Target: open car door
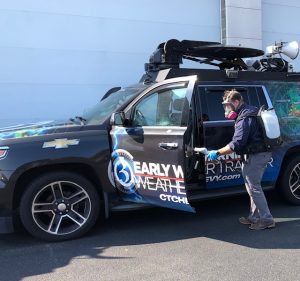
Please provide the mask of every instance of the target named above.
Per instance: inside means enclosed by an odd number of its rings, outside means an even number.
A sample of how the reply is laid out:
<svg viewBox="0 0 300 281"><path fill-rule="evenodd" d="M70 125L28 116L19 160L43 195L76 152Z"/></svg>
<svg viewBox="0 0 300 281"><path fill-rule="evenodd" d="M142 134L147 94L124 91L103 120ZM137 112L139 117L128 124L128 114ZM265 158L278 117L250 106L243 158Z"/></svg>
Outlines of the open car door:
<svg viewBox="0 0 300 281"><path fill-rule="evenodd" d="M126 119L125 125L113 125L110 133L111 137L112 149L111 162L109 170L112 181L119 192L121 198L126 201L141 203L147 203L164 207L193 212L194 210L190 205L187 199L186 190L186 182L184 169L185 159L185 148L184 139L187 128L188 118L192 94L193 94L196 76L189 76L189 77L170 79L149 88L141 95L132 102L124 111Z"/></svg>

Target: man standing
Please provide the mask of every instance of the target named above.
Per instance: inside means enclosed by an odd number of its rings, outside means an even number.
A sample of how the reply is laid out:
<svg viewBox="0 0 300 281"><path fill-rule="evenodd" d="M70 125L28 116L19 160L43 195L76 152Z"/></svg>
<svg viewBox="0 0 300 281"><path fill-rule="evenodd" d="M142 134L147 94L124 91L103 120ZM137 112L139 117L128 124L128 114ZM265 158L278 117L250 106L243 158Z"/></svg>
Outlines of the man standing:
<svg viewBox="0 0 300 281"><path fill-rule="evenodd" d="M240 93L234 89L225 92L223 99L223 104L226 118L232 120L236 120L234 134L231 142L224 147L217 150L211 150L208 154L208 160L217 160L218 156L229 154L235 152L244 157L242 165L242 173L247 191L250 197L250 212L248 216L239 218L239 222L243 224L250 225L249 228L255 230L260 230L275 227L275 222L271 214L263 191L261 185L261 180L268 162L270 160L272 153L266 150L264 143L263 136L258 122L255 117L249 115L255 115L258 109L255 107L247 105L243 102L243 99Z"/></svg>

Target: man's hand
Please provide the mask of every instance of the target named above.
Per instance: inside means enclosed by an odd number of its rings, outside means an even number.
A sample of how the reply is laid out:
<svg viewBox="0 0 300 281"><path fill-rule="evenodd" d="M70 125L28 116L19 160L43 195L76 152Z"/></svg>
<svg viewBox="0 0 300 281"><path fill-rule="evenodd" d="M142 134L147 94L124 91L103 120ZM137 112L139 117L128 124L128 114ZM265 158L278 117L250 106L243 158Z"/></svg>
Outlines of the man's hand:
<svg viewBox="0 0 300 281"><path fill-rule="evenodd" d="M218 154L217 150L212 150L208 152L208 157L207 155L208 159L209 160L217 160L218 156Z"/></svg>

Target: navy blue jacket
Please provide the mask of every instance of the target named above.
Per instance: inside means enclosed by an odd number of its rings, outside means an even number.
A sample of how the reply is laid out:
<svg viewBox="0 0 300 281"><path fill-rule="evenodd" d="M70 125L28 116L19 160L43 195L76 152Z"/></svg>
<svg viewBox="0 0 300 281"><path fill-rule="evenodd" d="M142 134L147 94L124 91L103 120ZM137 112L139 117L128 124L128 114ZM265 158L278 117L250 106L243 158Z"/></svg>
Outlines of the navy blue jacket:
<svg viewBox="0 0 300 281"><path fill-rule="evenodd" d="M262 145L264 142L262 133L260 127L256 118L252 117L245 117L238 120L235 124L235 128L233 137L231 142L229 143L229 147L234 151L238 153L240 152L244 152L247 146L252 145ZM244 104L242 104L237 111L239 117L240 116L246 114L253 113L257 113L258 109L256 107Z"/></svg>

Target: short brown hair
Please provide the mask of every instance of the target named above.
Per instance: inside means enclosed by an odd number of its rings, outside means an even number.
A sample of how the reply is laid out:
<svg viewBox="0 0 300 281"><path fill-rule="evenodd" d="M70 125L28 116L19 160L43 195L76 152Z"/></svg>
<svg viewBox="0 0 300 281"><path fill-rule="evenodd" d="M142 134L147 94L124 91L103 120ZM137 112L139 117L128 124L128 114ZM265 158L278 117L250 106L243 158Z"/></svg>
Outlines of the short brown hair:
<svg viewBox="0 0 300 281"><path fill-rule="evenodd" d="M224 92L223 101L227 101L231 102L236 100L241 101L243 101L243 98L239 91L235 90L237 89L232 89L230 90L225 90Z"/></svg>

